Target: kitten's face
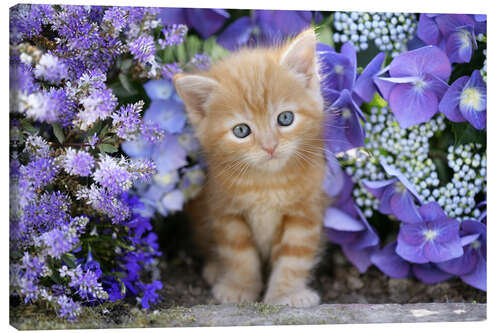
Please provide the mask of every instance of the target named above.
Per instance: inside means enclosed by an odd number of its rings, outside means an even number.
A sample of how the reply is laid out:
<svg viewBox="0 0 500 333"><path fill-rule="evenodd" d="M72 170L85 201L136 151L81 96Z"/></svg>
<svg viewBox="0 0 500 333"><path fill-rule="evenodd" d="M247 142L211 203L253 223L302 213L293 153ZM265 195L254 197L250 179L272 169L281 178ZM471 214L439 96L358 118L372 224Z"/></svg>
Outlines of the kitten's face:
<svg viewBox="0 0 500 333"><path fill-rule="evenodd" d="M223 166L234 171L234 176L249 169L272 172L278 171L290 163L300 166L309 163L308 157L311 153L318 154L318 147L322 147L322 102L319 84L314 70L306 66L316 66L313 58L309 64L301 58L298 71L283 60L283 50L266 50L258 49L244 51L216 65L209 71L207 76L212 83L206 98L199 106L203 114L200 118L193 117L192 104L187 103L188 111L191 121L195 126L198 137L207 157L207 162L215 166ZM304 57L311 54L299 54ZM305 73L299 73L301 68ZM314 58L314 44L312 52Z"/></svg>

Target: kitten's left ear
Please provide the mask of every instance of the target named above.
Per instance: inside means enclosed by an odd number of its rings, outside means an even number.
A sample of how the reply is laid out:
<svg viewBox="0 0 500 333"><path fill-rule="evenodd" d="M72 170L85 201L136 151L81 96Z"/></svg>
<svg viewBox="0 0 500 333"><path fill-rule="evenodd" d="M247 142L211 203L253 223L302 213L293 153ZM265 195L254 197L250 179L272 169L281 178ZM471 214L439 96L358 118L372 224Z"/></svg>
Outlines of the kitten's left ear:
<svg viewBox="0 0 500 333"><path fill-rule="evenodd" d="M280 64L286 67L296 74L299 78L305 82L308 89L313 81L319 80L318 67L316 59L316 42L317 44L316 35L312 28L303 32L296 37L283 52L280 59Z"/></svg>

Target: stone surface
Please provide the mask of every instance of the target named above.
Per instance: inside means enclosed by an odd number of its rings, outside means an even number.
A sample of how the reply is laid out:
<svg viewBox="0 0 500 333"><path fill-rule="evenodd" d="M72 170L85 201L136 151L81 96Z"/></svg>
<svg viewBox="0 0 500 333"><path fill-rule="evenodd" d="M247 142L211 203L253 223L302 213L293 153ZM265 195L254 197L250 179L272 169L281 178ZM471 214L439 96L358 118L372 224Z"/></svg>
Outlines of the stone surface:
<svg viewBox="0 0 500 333"><path fill-rule="evenodd" d="M323 304L316 307L305 309L300 309L281 306L271 306L258 303L253 304L245 304L233 306L229 305L201 305L188 309L191 322L186 326L228 326L251 325L277 325L300 324L337 324L360 323L392 323L415 322L446 322L469 321L480 321L486 319L486 304L438 303L410 304L401 305L397 304L353 304L349 305L335 304Z"/></svg>
<svg viewBox="0 0 500 333"><path fill-rule="evenodd" d="M141 310L135 308L120 315L109 313L99 317L93 317L85 316L76 322L68 322L64 320L25 316L11 321L11 325L21 330L30 329L108 328L134 327L225 326L271 325L307 325L330 324L377 323L443 322L481 321L486 319L486 304L460 303L383 304L323 304L315 307L302 309L283 306L277 306L260 303L245 303L234 305L198 305L191 307L183 307L179 306L151 311ZM113 321L107 320L111 314Z"/></svg>

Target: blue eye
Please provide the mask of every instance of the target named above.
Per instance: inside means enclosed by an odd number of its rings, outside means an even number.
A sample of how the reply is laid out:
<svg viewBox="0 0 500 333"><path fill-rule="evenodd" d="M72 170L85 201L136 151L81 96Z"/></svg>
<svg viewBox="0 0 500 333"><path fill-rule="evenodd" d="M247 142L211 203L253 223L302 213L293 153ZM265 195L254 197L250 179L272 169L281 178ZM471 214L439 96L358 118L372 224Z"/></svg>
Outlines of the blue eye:
<svg viewBox="0 0 500 333"><path fill-rule="evenodd" d="M279 125L282 126L288 126L292 124L294 120L294 113L290 111L286 111L279 114L277 120Z"/></svg>
<svg viewBox="0 0 500 333"><path fill-rule="evenodd" d="M241 138L243 138L247 136L251 133L250 127L247 125L243 123L243 124L236 125L233 129L233 133L236 137Z"/></svg>

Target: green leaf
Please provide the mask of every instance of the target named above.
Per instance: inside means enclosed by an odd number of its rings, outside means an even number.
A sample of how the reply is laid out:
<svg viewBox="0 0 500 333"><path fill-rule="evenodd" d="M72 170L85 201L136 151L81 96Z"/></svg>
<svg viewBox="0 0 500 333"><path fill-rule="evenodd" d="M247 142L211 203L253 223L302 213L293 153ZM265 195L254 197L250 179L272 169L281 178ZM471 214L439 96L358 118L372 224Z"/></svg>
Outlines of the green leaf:
<svg viewBox="0 0 500 333"><path fill-rule="evenodd" d="M480 143L484 146L486 143L486 135L484 131L477 130L471 126L467 121L462 123L452 123L452 131L454 135L454 140L455 145L460 145L470 143Z"/></svg>
<svg viewBox="0 0 500 333"><path fill-rule="evenodd" d="M129 80L128 76L122 73L121 72L118 76L121 84L129 94L133 95L137 94L137 90L133 87Z"/></svg>
<svg viewBox="0 0 500 333"><path fill-rule="evenodd" d="M333 32L330 26L331 25L322 25L316 30L318 37L318 41L321 43L327 44L328 45L333 46Z"/></svg>
<svg viewBox="0 0 500 333"><path fill-rule="evenodd" d="M59 143L63 144L65 138L63 130L60 124L56 123L53 123L52 126L54 134L58 140L59 142Z"/></svg>
<svg viewBox="0 0 500 333"><path fill-rule="evenodd" d="M22 130L31 134L35 134L38 133L38 129L34 127L31 123L31 122L26 119L22 119L20 122L20 123Z"/></svg>
<svg viewBox="0 0 500 333"><path fill-rule="evenodd" d="M118 149L114 146L110 144L101 144L97 146L102 153L114 153L118 151Z"/></svg>
<svg viewBox="0 0 500 333"><path fill-rule="evenodd" d="M62 258L65 263L67 263L70 268L76 268L76 260L77 258L72 254L70 253L66 253L62 255Z"/></svg>

